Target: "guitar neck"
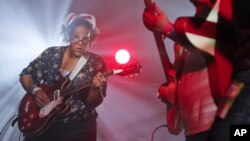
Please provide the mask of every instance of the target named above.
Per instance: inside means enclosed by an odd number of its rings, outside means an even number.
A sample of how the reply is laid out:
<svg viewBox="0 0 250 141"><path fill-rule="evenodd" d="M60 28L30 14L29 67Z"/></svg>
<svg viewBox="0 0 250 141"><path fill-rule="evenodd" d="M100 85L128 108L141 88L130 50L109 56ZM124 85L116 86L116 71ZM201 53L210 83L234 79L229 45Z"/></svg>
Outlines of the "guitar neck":
<svg viewBox="0 0 250 141"><path fill-rule="evenodd" d="M164 41L162 39L162 34L158 32L153 32L155 40L156 40L156 42L159 54L160 54L160 57L163 67L166 78L167 79L168 79L172 76L170 76L170 71L174 69L173 65L172 64L169 59L165 45ZM148 10L153 3L152 0L144 0L145 5Z"/></svg>
<svg viewBox="0 0 250 141"><path fill-rule="evenodd" d="M120 76L131 75L137 73L139 73L141 70L141 65L137 62L135 63L131 63L124 65L123 65L118 68L114 69L111 71L104 72L103 75L104 77L108 77L114 75L122 75ZM91 87L93 78L87 81L86 82L75 85L70 85L70 86L66 88L61 90L60 93L61 96L68 96L77 92L78 92L83 89L89 87ZM62 83L64 84L68 83L66 82Z"/></svg>
<svg viewBox="0 0 250 141"><path fill-rule="evenodd" d="M153 2L151 1L153 0L144 0L145 5L147 9L148 9Z"/></svg>
<svg viewBox="0 0 250 141"><path fill-rule="evenodd" d="M76 85L69 85L71 86L65 89L61 90L61 96L68 96L75 93L80 91L85 88L90 87L92 84L92 79L89 80L84 83L83 83ZM112 75L114 75L114 71L109 71L104 73L104 77L108 77Z"/></svg>

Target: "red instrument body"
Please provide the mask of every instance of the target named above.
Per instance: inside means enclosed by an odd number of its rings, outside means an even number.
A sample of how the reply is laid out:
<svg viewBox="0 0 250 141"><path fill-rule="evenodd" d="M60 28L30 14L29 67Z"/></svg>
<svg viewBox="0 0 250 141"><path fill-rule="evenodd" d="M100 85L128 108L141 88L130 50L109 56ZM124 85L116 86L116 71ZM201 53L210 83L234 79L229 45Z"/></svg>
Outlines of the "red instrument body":
<svg viewBox="0 0 250 141"><path fill-rule="evenodd" d="M57 106L51 111L49 115L43 118L39 118L39 113L41 108L36 104L35 99L33 95L29 93L27 93L22 99L19 107L18 122L19 129L24 133L28 133L34 135L40 134L49 127L49 125L53 122L56 117L61 117L59 116L65 115L69 112L71 108L67 104L63 103ZM49 98L50 99L54 99L54 94L56 90L61 90L66 88L69 84L69 80L65 78L61 78L55 85L51 86L50 86L43 84L39 86L43 89Z"/></svg>

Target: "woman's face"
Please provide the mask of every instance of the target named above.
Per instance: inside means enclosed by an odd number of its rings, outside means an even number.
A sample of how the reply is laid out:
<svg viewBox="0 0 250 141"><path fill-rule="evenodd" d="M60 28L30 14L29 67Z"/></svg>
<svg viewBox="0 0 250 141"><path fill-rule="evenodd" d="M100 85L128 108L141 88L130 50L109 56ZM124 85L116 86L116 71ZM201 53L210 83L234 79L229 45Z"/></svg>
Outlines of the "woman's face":
<svg viewBox="0 0 250 141"><path fill-rule="evenodd" d="M89 47L90 47L90 36L89 38L90 31L87 27L83 26L78 26L74 28L71 36L69 40L70 42L70 50L72 54L76 57L80 57L83 54L84 55Z"/></svg>

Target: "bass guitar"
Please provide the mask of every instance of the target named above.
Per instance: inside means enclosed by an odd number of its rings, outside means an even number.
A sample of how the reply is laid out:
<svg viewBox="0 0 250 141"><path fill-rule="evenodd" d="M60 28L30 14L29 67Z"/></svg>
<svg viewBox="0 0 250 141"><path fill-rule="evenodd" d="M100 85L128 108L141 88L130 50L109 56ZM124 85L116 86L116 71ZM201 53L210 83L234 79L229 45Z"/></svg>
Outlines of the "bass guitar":
<svg viewBox="0 0 250 141"><path fill-rule="evenodd" d="M168 97L168 101L170 101L172 102L172 106L167 106L167 126L169 131L174 134L178 134L181 132L182 128L180 122L180 120L177 115L178 115L177 98L177 92L176 94L177 88L176 71L173 64L170 62L165 45L163 40L161 39L163 38L161 33L155 32L153 32L154 36L157 46L158 51L160 56L161 62L163 66L164 71L167 82L167 83L164 84L168 87L168 93L166 94ZM152 0L144 0L145 5L147 10L151 12L153 13L151 14L157 14L153 12L155 11L150 11L150 8L153 3ZM159 96L160 99L163 101L167 100L163 98L164 97Z"/></svg>
<svg viewBox="0 0 250 141"><path fill-rule="evenodd" d="M77 85L70 85L70 80L62 77L55 85L51 86L44 84L39 85L40 89L41 87L47 95L49 99L53 99L43 107L40 107L36 104L34 95L29 93L25 94L21 101L19 106L18 117L18 126L21 132L27 135L35 136L40 134L47 130L56 118L66 115L71 111L71 107L64 102L69 96L83 89L91 86L92 82L91 80L81 84ZM106 77L114 75L122 75L120 76L132 75L141 72L141 66L138 62L134 63L128 64L116 69L104 73L105 78Z"/></svg>

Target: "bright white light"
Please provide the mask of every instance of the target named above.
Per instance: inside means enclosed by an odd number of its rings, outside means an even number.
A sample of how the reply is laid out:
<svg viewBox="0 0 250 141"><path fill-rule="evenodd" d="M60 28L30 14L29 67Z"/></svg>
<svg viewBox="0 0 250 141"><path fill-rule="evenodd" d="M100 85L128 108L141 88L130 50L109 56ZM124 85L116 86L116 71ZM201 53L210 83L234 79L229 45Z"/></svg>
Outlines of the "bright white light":
<svg viewBox="0 0 250 141"><path fill-rule="evenodd" d="M19 82L19 75L24 67L25 67L46 48L50 46L58 45L59 41L58 40L60 36L60 27L62 23L63 19L67 12L71 4L71 1L65 0L57 0L57 2L49 0L38 1L34 2L30 0L25 2L16 0L1 0L0 11L2 13L0 16L1 21L0 36L1 41L0 42L1 49L0 54L0 65L1 63L0 72L1 77L0 82L0 97L1 95L0 104L0 110L2 111L0 114L1 119L0 124L1 131L9 119L13 116L17 114L19 103L22 97L25 93ZM19 136L19 131L16 123L15 128L10 128L10 123L2 133L0 137L0 140L18 140ZM55 3L57 11L55 10Z"/></svg>
<svg viewBox="0 0 250 141"><path fill-rule="evenodd" d="M116 61L120 64L125 64L129 61L130 57L130 55L128 51L124 49L121 49L117 51L115 55Z"/></svg>

